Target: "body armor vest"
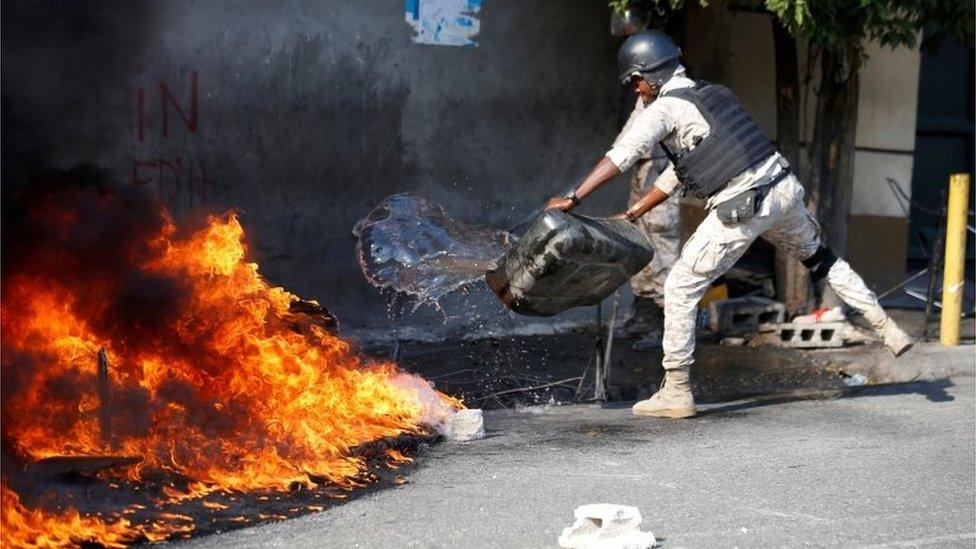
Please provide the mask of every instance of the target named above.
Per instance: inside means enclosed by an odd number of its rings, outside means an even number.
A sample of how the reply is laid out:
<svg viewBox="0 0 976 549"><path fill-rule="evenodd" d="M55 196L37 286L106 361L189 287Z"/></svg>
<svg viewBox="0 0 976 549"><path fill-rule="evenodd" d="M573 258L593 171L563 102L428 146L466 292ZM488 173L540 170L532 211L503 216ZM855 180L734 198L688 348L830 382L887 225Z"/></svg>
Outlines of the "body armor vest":
<svg viewBox="0 0 976 549"><path fill-rule="evenodd" d="M701 113L710 127L710 134L698 142L694 148L671 152L662 141L662 147L675 166L676 173L683 186L695 196L703 199L713 196L723 189L730 180L774 154L775 148L738 100L727 87L700 81L694 87L677 89L666 92L661 96L682 98L693 103Z"/></svg>

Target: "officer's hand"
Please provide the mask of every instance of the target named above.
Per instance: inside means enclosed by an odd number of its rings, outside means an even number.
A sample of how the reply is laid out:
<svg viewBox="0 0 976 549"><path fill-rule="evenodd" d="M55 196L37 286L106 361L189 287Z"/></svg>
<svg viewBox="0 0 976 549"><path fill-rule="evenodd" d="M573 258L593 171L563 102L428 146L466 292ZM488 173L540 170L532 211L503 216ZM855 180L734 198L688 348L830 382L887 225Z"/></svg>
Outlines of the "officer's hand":
<svg viewBox="0 0 976 549"><path fill-rule="evenodd" d="M563 211L570 211L574 206L573 202L569 199L564 197L553 197L546 203L545 209L555 209Z"/></svg>

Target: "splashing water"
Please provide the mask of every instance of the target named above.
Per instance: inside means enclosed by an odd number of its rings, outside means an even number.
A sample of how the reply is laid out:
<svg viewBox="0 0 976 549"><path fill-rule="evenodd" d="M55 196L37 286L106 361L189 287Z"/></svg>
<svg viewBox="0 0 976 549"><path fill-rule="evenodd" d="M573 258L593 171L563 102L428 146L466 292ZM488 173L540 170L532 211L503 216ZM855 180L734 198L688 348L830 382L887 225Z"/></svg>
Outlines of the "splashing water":
<svg viewBox="0 0 976 549"><path fill-rule="evenodd" d="M439 204L420 194L414 193L402 193L388 197L354 226L353 233L357 238L357 251L361 268L368 281L375 286L394 290L408 295L416 300L414 309L425 303L438 307L438 301L444 296L477 280L483 280L486 270L493 268L498 260L511 246L515 238L512 234L495 228L470 226L452 219Z"/></svg>

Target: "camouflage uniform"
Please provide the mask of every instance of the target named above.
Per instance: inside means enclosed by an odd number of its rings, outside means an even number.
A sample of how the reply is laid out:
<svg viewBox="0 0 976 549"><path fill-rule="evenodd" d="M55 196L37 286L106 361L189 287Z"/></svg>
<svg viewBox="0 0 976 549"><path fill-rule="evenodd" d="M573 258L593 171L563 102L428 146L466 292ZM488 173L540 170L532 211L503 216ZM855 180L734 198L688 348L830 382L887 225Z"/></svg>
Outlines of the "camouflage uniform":
<svg viewBox="0 0 976 549"><path fill-rule="evenodd" d="M665 283L665 325L662 345L664 350L663 367L670 372L686 371L694 361L696 306L711 283L733 266L757 237L762 237L800 260L811 258L820 246L819 226L804 206L802 186L794 175L787 173L768 193L754 216L738 223L726 225L718 219L714 206L776 178L790 167L780 154L776 153L734 177L706 202L707 215L683 248L678 259L672 266ZM683 67L679 67L661 89L662 96L633 115L606 156L623 172L638 160L652 154L662 141L673 151L693 149L711 131L708 123L694 104L681 98L668 96L669 90L694 86L695 82L687 77ZM869 320L897 355L910 347L911 341L887 316L863 281L844 260L838 259L829 269L825 279L840 297ZM680 191L680 182L673 164L669 163L652 184L672 197ZM654 413L659 403L652 398L649 405ZM685 387L687 395L690 400L690 388Z"/></svg>
<svg viewBox="0 0 976 549"><path fill-rule="evenodd" d="M665 369L679 369L692 365L695 345L695 325L697 304L711 283L725 272L738 260L757 237L761 237L800 260L807 259L816 252L820 244L820 228L816 220L805 208L803 187L794 175L789 175L772 188L763 201L755 217L734 225L727 225L719 220L714 210L710 212L682 249L679 259L672 268L665 285L668 298L665 306L664 357L662 364ZM826 280L841 298L876 324L875 318L881 310L875 295L844 259L838 259L829 270Z"/></svg>

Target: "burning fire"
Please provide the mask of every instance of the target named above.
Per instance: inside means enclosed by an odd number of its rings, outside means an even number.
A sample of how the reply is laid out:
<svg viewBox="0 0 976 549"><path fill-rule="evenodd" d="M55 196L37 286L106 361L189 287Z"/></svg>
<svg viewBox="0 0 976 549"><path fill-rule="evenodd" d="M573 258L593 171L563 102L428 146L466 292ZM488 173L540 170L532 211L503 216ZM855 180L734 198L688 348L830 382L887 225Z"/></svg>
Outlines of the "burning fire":
<svg viewBox="0 0 976 549"><path fill-rule="evenodd" d="M422 379L398 371L393 363L366 363L343 341L314 322L297 326L289 307L297 297L260 277L257 264L246 261L245 233L235 213L209 217L202 229L182 235L165 209L132 190L83 186L66 191L36 192L22 201L13 227L5 226L2 316L2 432L5 449L26 460L69 455L135 455L143 460L123 473L132 481L157 471L177 473L195 481L197 496L213 490L286 489L296 483L309 483L309 474L350 489L361 484L366 463L351 451L358 445L386 437L422 432L443 420L460 403L431 389ZM111 523L74 513L45 515L24 508L15 493L3 485L3 539L15 545L58 545L76 540L60 530L102 532L94 537L107 544L118 543L133 532L124 522ZM99 393L98 354L103 348L107 357L111 413L107 416Z"/></svg>
<svg viewBox="0 0 976 549"><path fill-rule="evenodd" d="M134 535L140 535L150 541L162 541L175 533L192 531L192 526L178 525L174 526L156 523L150 528L134 525L124 518L112 522L96 517L86 517L73 510L53 514L27 508L21 503L17 494L4 484L2 490L3 534L3 546L41 548L80 545L96 541L106 547L125 547L126 541L131 540Z"/></svg>

